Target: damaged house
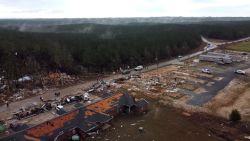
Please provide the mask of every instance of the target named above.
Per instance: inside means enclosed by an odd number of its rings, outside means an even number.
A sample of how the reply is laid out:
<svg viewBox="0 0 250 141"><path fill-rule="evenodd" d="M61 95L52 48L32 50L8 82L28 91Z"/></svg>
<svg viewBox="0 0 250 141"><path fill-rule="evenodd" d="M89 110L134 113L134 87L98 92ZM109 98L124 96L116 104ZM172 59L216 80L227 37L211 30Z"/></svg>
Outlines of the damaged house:
<svg viewBox="0 0 250 141"><path fill-rule="evenodd" d="M23 130L9 135L5 137L0 139L2 141L18 140L19 141L59 141L72 140L73 138L77 140L83 140L87 137L90 132L94 132L101 128L104 125L112 120L116 116L123 112L136 112L134 113L142 112L146 112L148 103L145 99L142 99L137 101L127 93L124 94L120 93L111 96L106 97L99 101L86 106L79 107L79 108L59 116L50 120L34 126L32 127L28 127Z"/></svg>

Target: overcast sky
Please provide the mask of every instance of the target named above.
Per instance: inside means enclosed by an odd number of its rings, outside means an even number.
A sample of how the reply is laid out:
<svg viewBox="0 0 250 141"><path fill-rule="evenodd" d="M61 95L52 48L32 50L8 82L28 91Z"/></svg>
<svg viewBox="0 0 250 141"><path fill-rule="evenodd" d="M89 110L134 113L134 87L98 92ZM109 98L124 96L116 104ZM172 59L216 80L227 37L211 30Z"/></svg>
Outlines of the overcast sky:
<svg viewBox="0 0 250 141"><path fill-rule="evenodd" d="M214 16L218 17L225 16L238 16L243 17L250 16L250 0L0 0L0 18L87 18L110 17L147 17L170 16Z"/></svg>

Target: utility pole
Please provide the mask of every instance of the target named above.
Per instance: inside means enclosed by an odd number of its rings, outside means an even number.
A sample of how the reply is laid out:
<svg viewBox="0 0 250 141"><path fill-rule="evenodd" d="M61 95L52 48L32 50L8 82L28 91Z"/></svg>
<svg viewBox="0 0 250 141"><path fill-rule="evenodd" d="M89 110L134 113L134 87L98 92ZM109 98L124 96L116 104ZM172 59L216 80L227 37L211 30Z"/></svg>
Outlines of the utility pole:
<svg viewBox="0 0 250 141"><path fill-rule="evenodd" d="M222 45L222 49L224 54L226 53L225 46L226 45Z"/></svg>
<svg viewBox="0 0 250 141"><path fill-rule="evenodd" d="M158 70L159 64L158 59L158 55L156 55L155 59L157 67L157 73L158 75Z"/></svg>
<svg viewBox="0 0 250 141"><path fill-rule="evenodd" d="M18 62L17 64L18 60L18 54L16 51L14 54L14 59L16 63L15 64L14 73L15 77L14 75L15 79L17 79L14 83L15 85L15 89L17 89L18 78L18 67L17 69L18 65Z"/></svg>

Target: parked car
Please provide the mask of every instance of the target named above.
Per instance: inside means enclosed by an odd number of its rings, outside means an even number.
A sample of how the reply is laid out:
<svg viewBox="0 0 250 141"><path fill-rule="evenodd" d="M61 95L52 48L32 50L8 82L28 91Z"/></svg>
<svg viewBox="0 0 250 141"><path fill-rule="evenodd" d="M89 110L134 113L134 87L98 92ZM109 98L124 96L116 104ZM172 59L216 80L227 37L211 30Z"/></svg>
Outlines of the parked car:
<svg viewBox="0 0 250 141"><path fill-rule="evenodd" d="M245 75L247 73L245 71L241 70L235 70L234 72L237 74Z"/></svg>
<svg viewBox="0 0 250 141"><path fill-rule="evenodd" d="M29 76L25 75L25 76L18 79L17 81L20 82L24 82L31 81L33 79Z"/></svg>
<svg viewBox="0 0 250 141"><path fill-rule="evenodd" d="M90 97L89 94L90 93L84 93L83 96L83 100L86 101L90 100L90 98L88 97Z"/></svg>
<svg viewBox="0 0 250 141"><path fill-rule="evenodd" d="M79 96L70 96L66 98L65 101L67 103L71 103L76 101L80 101L78 100Z"/></svg>
<svg viewBox="0 0 250 141"><path fill-rule="evenodd" d="M60 110L64 108L63 107L62 105L58 105L55 107L58 112Z"/></svg>
<svg viewBox="0 0 250 141"><path fill-rule="evenodd" d="M203 68L202 71L203 73L210 74L212 73L210 69L206 68Z"/></svg>
<svg viewBox="0 0 250 141"><path fill-rule="evenodd" d="M143 68L143 66L141 65L136 67L133 69L136 71L141 71Z"/></svg>

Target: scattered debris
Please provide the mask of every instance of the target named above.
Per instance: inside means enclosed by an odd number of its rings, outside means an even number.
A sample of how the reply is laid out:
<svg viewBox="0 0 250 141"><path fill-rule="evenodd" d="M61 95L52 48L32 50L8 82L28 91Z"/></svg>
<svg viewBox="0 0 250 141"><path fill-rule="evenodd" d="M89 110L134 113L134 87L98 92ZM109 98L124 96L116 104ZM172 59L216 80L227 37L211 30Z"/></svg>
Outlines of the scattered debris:
<svg viewBox="0 0 250 141"><path fill-rule="evenodd" d="M102 128L102 130L106 130L110 128L111 126L111 125L106 123Z"/></svg>
<svg viewBox="0 0 250 141"><path fill-rule="evenodd" d="M134 126L137 124L135 123L129 125Z"/></svg>
<svg viewBox="0 0 250 141"><path fill-rule="evenodd" d="M243 138L250 140L250 136L246 136Z"/></svg>
<svg viewBox="0 0 250 141"><path fill-rule="evenodd" d="M190 113L186 112L182 112L182 116L183 115L187 117L190 117L192 115Z"/></svg>

